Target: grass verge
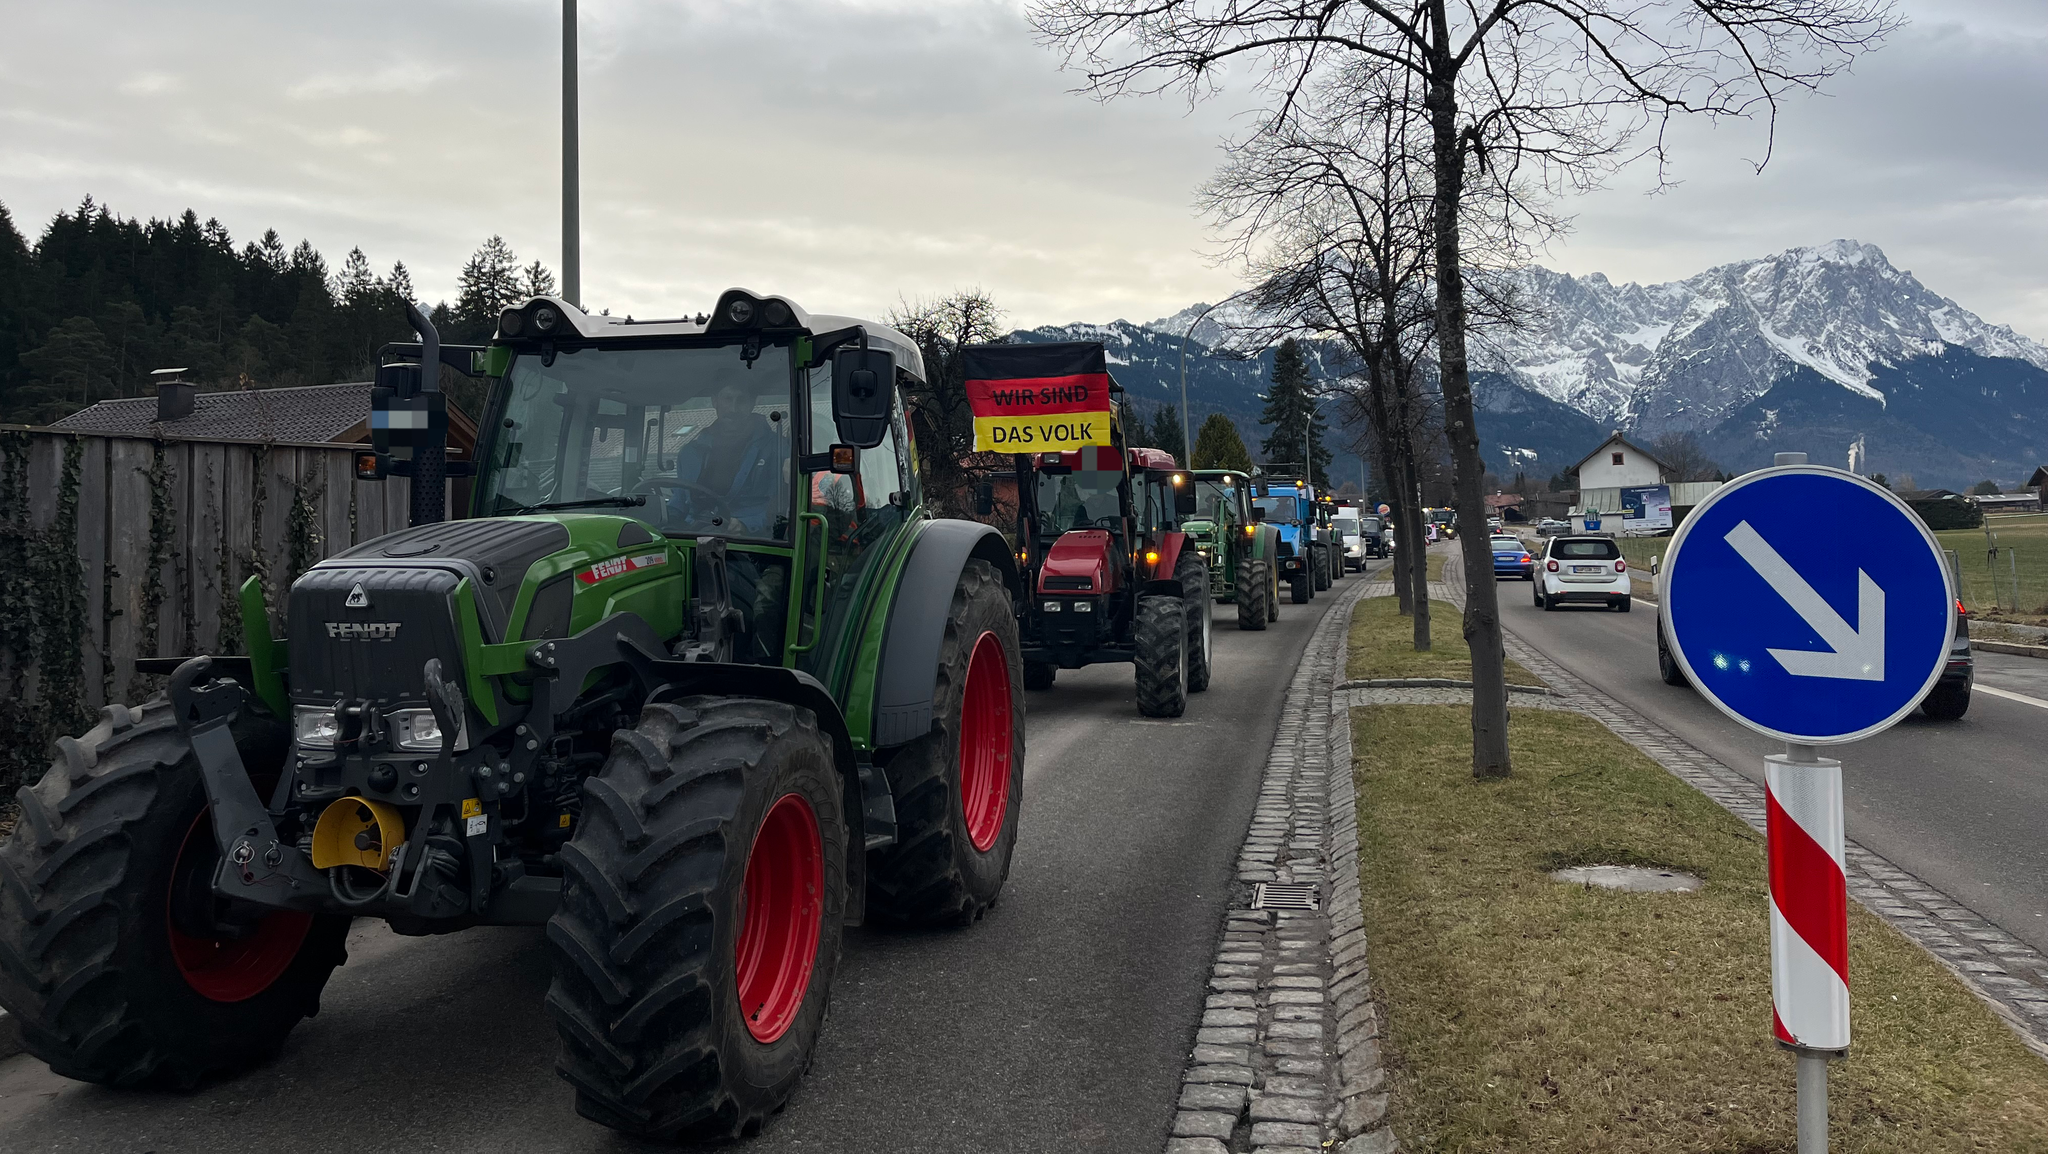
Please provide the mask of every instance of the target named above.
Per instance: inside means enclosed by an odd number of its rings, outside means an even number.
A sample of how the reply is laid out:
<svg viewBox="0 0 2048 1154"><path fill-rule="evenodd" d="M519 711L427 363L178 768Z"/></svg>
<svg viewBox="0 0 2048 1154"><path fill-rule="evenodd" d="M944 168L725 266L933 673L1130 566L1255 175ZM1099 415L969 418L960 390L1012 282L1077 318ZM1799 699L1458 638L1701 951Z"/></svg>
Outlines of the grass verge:
<svg viewBox="0 0 2048 1154"><path fill-rule="evenodd" d="M1462 615L1456 607L1439 599L1430 601L1432 650L1424 653L1412 649L1413 622L1398 612L1398 598L1388 596L1362 599L1354 609L1349 640L1347 675L1350 679L1421 678L1471 679L1470 650L1462 634ZM1510 684L1543 685L1542 681L1510 658L1505 665Z"/></svg>
<svg viewBox="0 0 2048 1154"><path fill-rule="evenodd" d="M1511 713L1512 779L1478 784L1470 774L1469 711L1451 706L1384 706L1353 711L1360 803L1361 880L1373 978L1382 1004L1394 1123L1405 1149L1428 1151L1708 1151L1755 1154L1794 1151L1794 1060L1772 1042L1763 837L1581 715L1522 709ZM1831 1069L1833 1151L2048 1150L2048 1069L1926 953L1854 904L1850 909L1853 1051ZM1707 879L1698 894L1633 895L1557 884L1544 875L1559 865L1601 863L1675 865Z"/></svg>

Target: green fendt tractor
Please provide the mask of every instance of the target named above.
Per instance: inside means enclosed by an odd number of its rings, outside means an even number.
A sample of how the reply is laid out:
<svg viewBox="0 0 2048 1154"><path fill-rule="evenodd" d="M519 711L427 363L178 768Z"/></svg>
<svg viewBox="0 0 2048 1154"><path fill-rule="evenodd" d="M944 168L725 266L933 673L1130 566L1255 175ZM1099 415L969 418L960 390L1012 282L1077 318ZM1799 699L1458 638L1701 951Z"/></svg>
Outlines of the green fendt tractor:
<svg viewBox="0 0 2048 1154"><path fill-rule="evenodd" d="M412 357L489 377L471 519L418 525L330 556L293 583L278 638L253 584L243 590L248 656L184 659L155 701L109 708L21 798L21 821L0 850L0 1002L19 1017L26 1046L64 1076L119 1086L192 1085L274 1055L298 1020L315 1012L353 916L382 918L401 935L440 934L479 925L544 925L554 976L545 1004L560 1033L559 1067L586 1118L653 1139L747 1136L786 1102L816 1046L845 926L870 915L896 923L971 924L998 899L1017 834L1025 752L1015 556L994 529L926 514L898 388L923 372L915 344L879 324L807 314L785 298L728 290L708 316L660 322L589 316L551 297L506 310L488 349L440 349L425 318ZM439 419L438 373L400 362L382 369L374 423L396 445ZM409 454L364 456L362 472L405 472L436 495L443 458L424 441Z"/></svg>
<svg viewBox="0 0 2048 1154"><path fill-rule="evenodd" d="M1228 470L1198 470L1190 473L1196 485L1197 511L1194 518L1183 522L1183 528L1195 542L1208 570L1214 599L1236 604L1240 630L1262 630L1279 616L1278 530L1263 523L1263 513L1252 505L1253 481L1249 474Z"/></svg>

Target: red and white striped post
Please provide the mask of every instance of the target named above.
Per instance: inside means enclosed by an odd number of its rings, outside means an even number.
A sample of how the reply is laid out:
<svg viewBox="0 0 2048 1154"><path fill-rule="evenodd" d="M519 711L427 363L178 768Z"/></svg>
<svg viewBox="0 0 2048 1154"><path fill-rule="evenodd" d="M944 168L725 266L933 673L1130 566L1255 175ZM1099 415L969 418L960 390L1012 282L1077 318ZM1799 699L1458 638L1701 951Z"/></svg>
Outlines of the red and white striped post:
<svg viewBox="0 0 2048 1154"><path fill-rule="evenodd" d="M1845 1053L1850 1041L1844 822L1840 761L1816 757L1812 746L1788 745L1786 754L1766 757L1767 841L1774 1036L1778 1042L1798 1053L1798 1148L1801 1154L1824 1154L1827 1140L1826 1061Z"/></svg>

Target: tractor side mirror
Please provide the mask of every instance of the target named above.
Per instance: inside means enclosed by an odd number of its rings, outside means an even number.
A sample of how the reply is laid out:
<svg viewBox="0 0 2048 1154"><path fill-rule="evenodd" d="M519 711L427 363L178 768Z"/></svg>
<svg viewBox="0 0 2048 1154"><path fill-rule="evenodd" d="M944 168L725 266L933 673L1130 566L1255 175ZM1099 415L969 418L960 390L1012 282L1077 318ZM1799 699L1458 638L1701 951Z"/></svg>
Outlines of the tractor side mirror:
<svg viewBox="0 0 2048 1154"><path fill-rule="evenodd" d="M1266 518L1266 510L1262 508L1254 506L1250 512L1250 516L1253 523L1263 523Z"/></svg>
<svg viewBox="0 0 2048 1154"><path fill-rule="evenodd" d="M888 434L893 392L895 367L893 354L873 348L842 347L833 353L833 415L843 442L859 448L874 448L880 445Z"/></svg>
<svg viewBox="0 0 2048 1154"><path fill-rule="evenodd" d="M1184 478L1174 489L1174 509L1177 518L1186 518L1194 516L1197 511L1197 496L1192 485L1187 483Z"/></svg>
<svg viewBox="0 0 2048 1154"><path fill-rule="evenodd" d="M977 516L987 516L992 514L994 510L994 488L992 482L984 481L976 485L974 510Z"/></svg>

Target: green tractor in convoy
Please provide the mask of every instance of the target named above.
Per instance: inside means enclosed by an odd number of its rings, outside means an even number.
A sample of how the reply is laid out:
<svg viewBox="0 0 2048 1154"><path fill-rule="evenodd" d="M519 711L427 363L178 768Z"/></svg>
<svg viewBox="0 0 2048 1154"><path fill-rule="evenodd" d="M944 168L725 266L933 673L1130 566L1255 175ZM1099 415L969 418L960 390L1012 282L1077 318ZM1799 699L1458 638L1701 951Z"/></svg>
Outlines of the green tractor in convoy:
<svg viewBox="0 0 2048 1154"><path fill-rule="evenodd" d="M401 935L441 934L481 925L543 925L554 976L545 1003L560 1035L558 1066L584 1116L633 1135L661 1139L746 1137L785 1103L813 1055L846 927L868 916L898 924L969 925L998 900L1017 836L1025 751L1016 557L995 529L926 512L899 389L924 372L917 347L897 331L735 289L695 319L645 321L588 315L552 297L506 310L487 349L443 349L417 313L422 345L387 348L373 422L384 437L436 427L440 363L490 380L470 519L423 523L329 556L293 583L277 637L256 584L242 590L248 654L171 660L168 692L137 706L111 705L21 797L20 823L0 848L0 1003L19 1018L25 1045L61 1075L116 1086L192 1086L274 1056L340 963L351 917L379 917ZM437 502L443 459L426 441L410 455L364 455L360 473L406 473Z"/></svg>
<svg viewBox="0 0 2048 1154"><path fill-rule="evenodd" d="M1194 517L1182 523L1208 568L1213 598L1236 605L1240 630L1263 630L1279 617L1280 571L1278 561L1279 531L1263 522L1263 512L1252 504L1254 481L1247 473L1229 470L1195 470L1190 474L1196 486L1197 510Z"/></svg>

